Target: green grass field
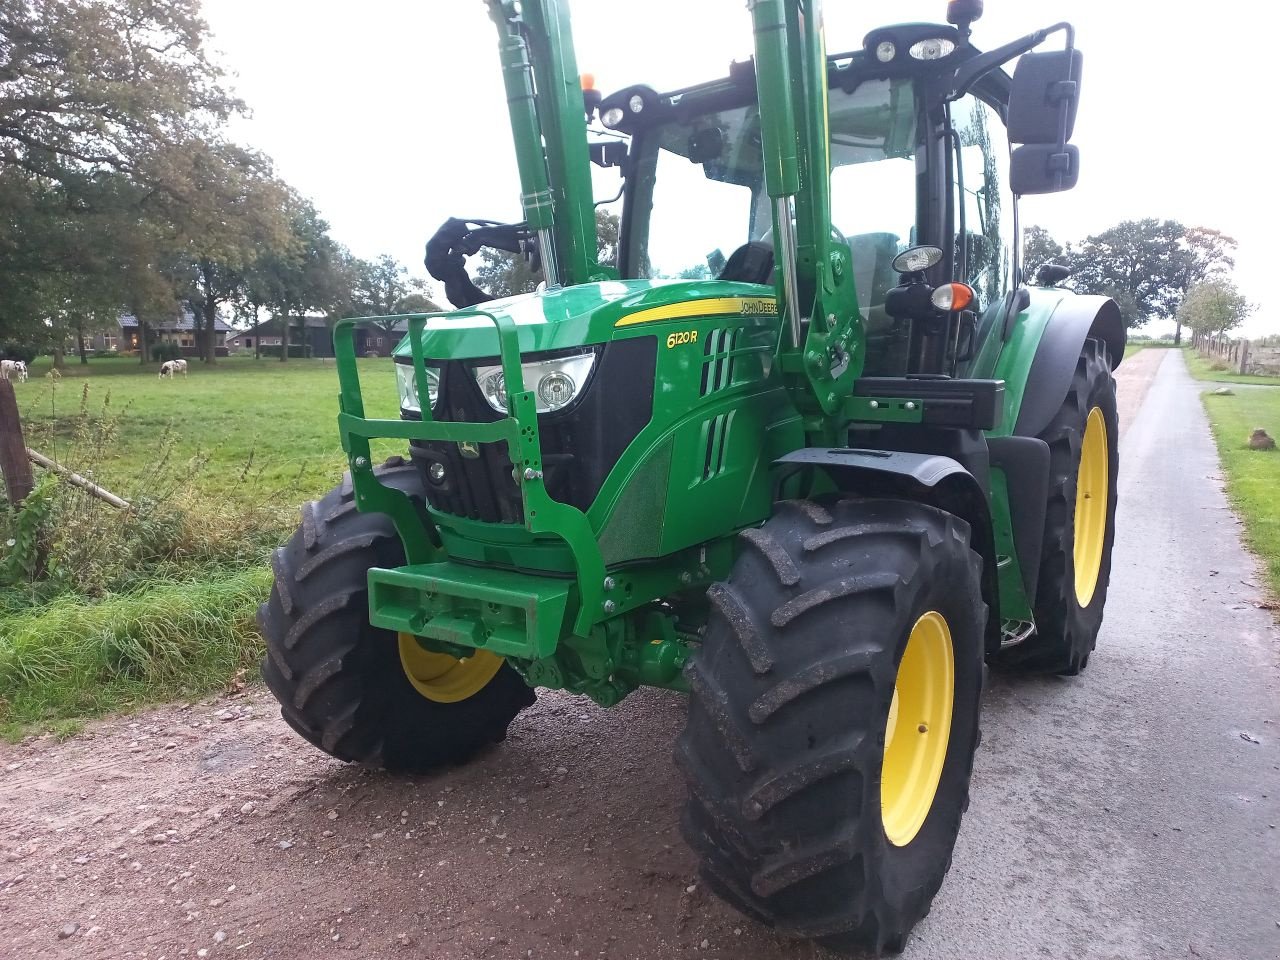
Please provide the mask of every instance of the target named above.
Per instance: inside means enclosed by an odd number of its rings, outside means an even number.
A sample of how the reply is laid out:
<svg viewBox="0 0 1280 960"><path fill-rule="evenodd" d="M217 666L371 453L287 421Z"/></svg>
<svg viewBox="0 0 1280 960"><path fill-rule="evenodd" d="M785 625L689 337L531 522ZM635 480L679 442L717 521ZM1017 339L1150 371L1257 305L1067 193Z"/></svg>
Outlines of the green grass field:
<svg viewBox="0 0 1280 960"><path fill-rule="evenodd" d="M1214 396L1206 393L1203 398L1227 477L1227 489L1230 500L1243 516L1247 542L1261 559L1266 569L1270 588L1274 597L1280 598L1280 451L1256 451L1248 448L1247 439L1255 428L1262 427L1273 437L1280 436L1280 390L1241 390L1232 396Z"/></svg>
<svg viewBox="0 0 1280 960"><path fill-rule="evenodd" d="M86 718L168 699L194 697L222 687L242 669L255 679L262 646L252 616L270 587L268 552L296 525L298 506L338 483L346 467L336 429L338 381L333 361L229 358L211 367L192 361L188 377L160 381L157 366L123 358L97 359L82 367L73 356L59 378L50 377L48 360L34 364L29 382L14 384L28 444L135 503L162 501L136 521L59 483L59 568L42 581L0 589L0 735L13 740L33 731L73 732ZM392 418L398 416L392 360L361 359L359 365L367 414ZM388 440L374 456L397 453L404 446Z"/></svg>
<svg viewBox="0 0 1280 960"><path fill-rule="evenodd" d="M171 440L175 459L197 462L189 481L204 496L222 498L255 498L265 491L295 494L298 504L336 484L345 467L336 428L338 382L334 361L228 358L210 367L193 360L187 378L158 379L158 366L124 358L95 359L84 367L72 358L58 381L50 380L47 359L34 364L29 382L15 385L29 446L51 457L69 445L74 417L86 390L89 417L100 416L105 402L119 416L118 435L98 465L100 481L110 489L113 483L128 490L154 460L166 436ZM398 417L391 359L359 359L366 410L372 416Z"/></svg>
<svg viewBox="0 0 1280 960"><path fill-rule="evenodd" d="M1253 375L1244 375L1224 370L1215 370L1211 362L1201 357L1188 347L1184 353L1187 366L1192 376L1199 380L1226 383L1280 386L1280 377Z"/></svg>

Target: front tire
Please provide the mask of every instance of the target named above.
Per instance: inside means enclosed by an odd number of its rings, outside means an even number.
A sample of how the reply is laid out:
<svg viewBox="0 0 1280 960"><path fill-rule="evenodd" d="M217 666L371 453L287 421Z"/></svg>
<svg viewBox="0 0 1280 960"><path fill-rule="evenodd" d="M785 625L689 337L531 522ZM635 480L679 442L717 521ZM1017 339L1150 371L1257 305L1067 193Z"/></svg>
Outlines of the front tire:
<svg viewBox="0 0 1280 960"><path fill-rule="evenodd" d="M947 872L964 809L978 734L986 610L981 594L981 558L971 549L969 526L954 516L918 503L867 499L826 506L807 501L785 504L762 528L744 531L744 549L727 581L709 590L712 610L704 642L686 667L691 693L689 720L676 752L690 791L684 826L685 837L700 856L702 876L716 893L747 914L790 935L817 939L832 949L901 950L912 927L925 915Z"/></svg>
<svg viewBox="0 0 1280 960"><path fill-rule="evenodd" d="M1109 582L1117 500L1119 430L1115 383L1105 342L1089 338L1082 349L1070 388L1057 414L1040 436L1050 447L1050 477L1045 529L1035 605L1036 633L1018 645L999 653L993 662L1027 671L1077 675L1086 667L1100 631Z"/></svg>
<svg viewBox="0 0 1280 960"><path fill-rule="evenodd" d="M275 580L269 601L259 609L259 622L268 647L261 674L280 705L283 719L314 746L339 759L396 772L423 772L466 761L488 745L503 740L512 718L535 701L534 693L508 664L491 664L478 657L441 665L443 655L426 653L412 640L372 626L368 621L367 571L372 567L401 567L405 562L403 547L386 514L356 512L350 481L302 507L301 527L272 557ZM421 499L422 482L416 467L394 457L375 471L383 483Z"/></svg>

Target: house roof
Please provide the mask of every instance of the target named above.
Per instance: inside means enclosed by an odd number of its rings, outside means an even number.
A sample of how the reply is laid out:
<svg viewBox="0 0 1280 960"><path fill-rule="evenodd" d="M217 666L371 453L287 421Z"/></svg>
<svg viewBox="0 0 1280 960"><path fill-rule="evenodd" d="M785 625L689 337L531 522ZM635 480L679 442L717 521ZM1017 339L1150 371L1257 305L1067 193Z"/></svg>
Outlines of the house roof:
<svg viewBox="0 0 1280 960"><path fill-rule="evenodd" d="M260 322L247 329L233 331L233 335L237 337L249 334L272 336L280 336L281 326L278 318L271 318ZM327 329L329 325L328 321L323 317L308 316L303 319L305 327L311 329ZM295 328L298 326L298 318L290 318L290 325Z"/></svg>
<svg viewBox="0 0 1280 960"><path fill-rule="evenodd" d="M183 332L195 330L195 316L190 310L184 310L181 315L170 320L149 323L152 329L160 331L176 331ZM124 314L119 319L119 324L122 330L137 329L139 320L133 315ZM223 331L230 332L233 328L220 318L215 318L214 325L215 331Z"/></svg>

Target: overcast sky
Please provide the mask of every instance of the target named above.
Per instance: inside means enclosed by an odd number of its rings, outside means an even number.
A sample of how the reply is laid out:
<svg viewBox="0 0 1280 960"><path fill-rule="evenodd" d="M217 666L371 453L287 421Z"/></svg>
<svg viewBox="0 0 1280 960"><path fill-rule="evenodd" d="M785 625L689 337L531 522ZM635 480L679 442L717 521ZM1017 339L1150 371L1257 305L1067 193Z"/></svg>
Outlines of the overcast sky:
<svg viewBox="0 0 1280 960"><path fill-rule="evenodd" d="M424 241L447 216L518 220L518 183L497 59L495 30L479 0L203 0L221 60L254 116L236 124L234 135L273 156L281 176L315 201L336 238L364 258L388 252L425 277L421 263ZM986 16L975 27L975 42L986 49L1063 18L1073 21L1086 66L1075 140L1082 150L1081 182L1073 193L1024 200L1024 223L1040 223L1061 240L1078 240L1124 219L1153 216L1221 229L1240 241L1235 280L1259 309L1244 331L1250 335L1280 332L1280 297L1273 293L1267 229L1280 211L1268 96L1275 75L1270 57L1280 30L1280 4L1227 0L1204 5L1110 0L988 0ZM730 61L751 54L750 20L743 0L578 0L572 4L580 70L594 72L604 93L637 81L667 90L725 75ZM858 49L867 30L891 22L945 19L945 1L829 2L825 3L829 51Z"/></svg>

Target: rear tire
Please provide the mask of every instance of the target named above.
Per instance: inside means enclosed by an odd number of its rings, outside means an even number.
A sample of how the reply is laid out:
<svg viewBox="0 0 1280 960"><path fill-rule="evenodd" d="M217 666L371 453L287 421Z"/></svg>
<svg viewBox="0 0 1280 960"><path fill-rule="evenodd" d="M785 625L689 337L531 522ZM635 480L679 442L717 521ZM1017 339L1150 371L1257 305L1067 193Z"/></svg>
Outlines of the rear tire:
<svg viewBox="0 0 1280 960"><path fill-rule="evenodd" d="M1026 671L1077 675L1086 667L1100 631L1109 584L1117 499L1118 457L1118 417L1115 385L1106 345L1102 340L1088 339L1083 347L1070 388L1058 413L1039 437L1049 445L1051 458L1046 522L1035 605L1036 633L1018 645L1000 652L992 662ZM1077 563L1077 507L1082 505L1077 496L1090 417L1095 410L1095 442L1099 424L1105 432L1106 504L1099 518L1106 523L1093 549L1097 563ZM1082 566L1097 573L1093 583L1078 582L1077 569ZM1095 446L1092 457L1100 456Z"/></svg>
<svg viewBox="0 0 1280 960"><path fill-rule="evenodd" d="M334 758L399 772L423 772L468 760L487 745L503 740L513 717L536 700L533 690L504 662L487 684L468 698L446 704L426 698L411 683L402 664L397 635L369 625L366 575L369 567L400 567L405 562L402 544L386 514L356 512L350 480L302 508L302 523L291 539L272 556L275 583L269 601L259 609L259 622L269 650L261 668L264 680L281 705L282 717L304 738ZM417 468L394 457L375 471L383 483L421 499L422 483Z"/></svg>
<svg viewBox="0 0 1280 960"><path fill-rule="evenodd" d="M787 503L760 529L750 530L729 580L710 589L712 611L704 642L685 668L691 691L689 720L676 751L690 794L683 826L710 889L745 913L789 935L817 939L834 950L901 950L912 927L925 915L947 872L964 809L978 732L986 611L981 592L981 558L971 549L969 525L954 516L918 503L867 499L826 506L807 501ZM936 724L948 734L936 742L931 786L923 794L898 790L886 761L886 738L892 708L894 731L925 738L926 731L899 701L905 651L916 643L917 628L930 616L941 619L950 630L949 724ZM919 813L914 826L895 825L895 803L905 796Z"/></svg>

